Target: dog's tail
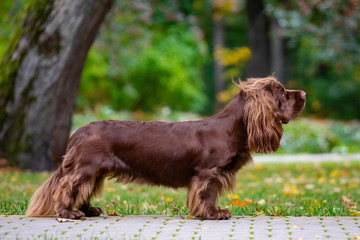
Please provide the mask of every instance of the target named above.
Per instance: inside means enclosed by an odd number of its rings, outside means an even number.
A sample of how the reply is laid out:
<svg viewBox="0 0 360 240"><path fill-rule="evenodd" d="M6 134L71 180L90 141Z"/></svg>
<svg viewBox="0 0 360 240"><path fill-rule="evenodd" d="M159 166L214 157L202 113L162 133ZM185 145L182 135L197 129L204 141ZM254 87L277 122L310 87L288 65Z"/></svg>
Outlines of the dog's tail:
<svg viewBox="0 0 360 240"><path fill-rule="evenodd" d="M60 168L38 189L36 191L32 197L29 204L28 208L26 212L26 216L30 217L33 216L45 216L54 215L55 213L55 202L53 198L53 194L58 186L59 185L59 181L62 176L62 172Z"/></svg>

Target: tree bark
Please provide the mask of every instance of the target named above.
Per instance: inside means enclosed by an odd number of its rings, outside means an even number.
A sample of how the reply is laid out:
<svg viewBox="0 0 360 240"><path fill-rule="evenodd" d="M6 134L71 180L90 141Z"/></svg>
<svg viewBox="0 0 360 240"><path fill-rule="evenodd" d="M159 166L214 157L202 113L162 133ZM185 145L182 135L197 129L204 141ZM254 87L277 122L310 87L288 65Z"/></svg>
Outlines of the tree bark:
<svg viewBox="0 0 360 240"><path fill-rule="evenodd" d="M71 120L82 70L87 53L106 14L111 7L113 0L75 0L36 0L30 2L27 10L26 17L21 26L17 27L15 36L0 64L0 154L7 158L11 165L38 171L54 169L61 160L65 150L71 127Z"/></svg>
<svg viewBox="0 0 360 240"><path fill-rule="evenodd" d="M247 0L246 3L248 20L249 22L249 43L252 55L246 67L246 73L247 77L265 77L271 74L270 44L268 32L269 32L269 25L268 20L264 12L264 7L263 0Z"/></svg>

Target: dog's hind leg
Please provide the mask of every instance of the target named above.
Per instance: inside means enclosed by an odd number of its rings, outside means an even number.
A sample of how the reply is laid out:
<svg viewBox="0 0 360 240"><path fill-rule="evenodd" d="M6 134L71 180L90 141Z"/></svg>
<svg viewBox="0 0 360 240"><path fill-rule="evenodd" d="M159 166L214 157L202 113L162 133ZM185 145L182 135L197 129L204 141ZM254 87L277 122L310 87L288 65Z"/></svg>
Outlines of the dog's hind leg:
<svg viewBox="0 0 360 240"><path fill-rule="evenodd" d="M90 164L92 159L87 157L87 160L78 159L74 161L72 156L70 155L65 157L62 167L63 169L63 177L58 181L58 186L53 196L55 203L55 211L59 217L70 218L80 218L86 215L99 215L103 211L99 208L95 208L90 205L90 199L95 193L99 193L102 187L105 175L101 175L98 167ZM74 208L78 208L78 210L74 210ZM97 159L97 156L93 157Z"/></svg>
<svg viewBox="0 0 360 240"><path fill-rule="evenodd" d="M90 202L91 198L92 197L101 194L103 189L105 176L101 175L95 179L95 182L94 187L92 192L88 197L78 208L81 211L85 214L85 216L91 217L92 216L98 216L103 213L103 210L99 207L92 206Z"/></svg>
<svg viewBox="0 0 360 240"><path fill-rule="evenodd" d="M223 193L224 187L228 187L227 181L222 181L224 180L222 175L217 173L215 169L204 175L195 176L192 181L190 186L188 190L187 203L189 210L191 215L204 219L214 220L227 219L231 218L231 213L226 209L222 209L216 205L217 198L218 194Z"/></svg>
<svg viewBox="0 0 360 240"><path fill-rule="evenodd" d="M65 218L70 218L74 219L83 217L86 215L80 210L74 210L74 208L84 203L88 199L91 194L92 190L94 186L94 178L78 175L66 175L60 180L58 188L53 196L55 203L55 210L58 216Z"/></svg>

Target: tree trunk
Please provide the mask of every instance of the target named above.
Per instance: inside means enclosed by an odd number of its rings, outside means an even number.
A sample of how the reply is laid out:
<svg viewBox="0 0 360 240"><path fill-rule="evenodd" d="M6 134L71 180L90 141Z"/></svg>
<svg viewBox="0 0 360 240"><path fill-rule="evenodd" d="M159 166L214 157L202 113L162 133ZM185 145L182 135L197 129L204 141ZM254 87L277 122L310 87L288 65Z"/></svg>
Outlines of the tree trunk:
<svg viewBox="0 0 360 240"><path fill-rule="evenodd" d="M214 19L213 40L213 48L214 52L219 49L225 48L224 47L224 17L219 17L218 19ZM214 71L215 91L216 96L217 94L225 89L223 77L224 68L215 58L214 61ZM216 110L218 110L222 108L222 104L217 101L216 104Z"/></svg>
<svg viewBox="0 0 360 240"><path fill-rule="evenodd" d="M264 7L263 0L247 0L246 3L248 20L249 22L249 43L252 55L246 67L246 73L247 77L265 77L271 74L270 43L268 34L269 30L269 25L268 20L264 12Z"/></svg>
<svg viewBox="0 0 360 240"><path fill-rule="evenodd" d="M281 27L280 27L276 20L273 20L271 26L271 33L272 31L271 38L271 72L274 73L280 83L281 82L282 84L286 84L286 75L287 65L285 53L285 40L283 36L284 35L283 31L285 30Z"/></svg>
<svg viewBox="0 0 360 240"><path fill-rule="evenodd" d="M8 50L4 55L0 67L0 152L12 165L37 171L54 169L64 154L71 127L71 118L75 104L81 73L87 53L106 14L111 7L113 0L75 0L36 0L30 2L26 12L26 17L22 24L18 26Z"/></svg>

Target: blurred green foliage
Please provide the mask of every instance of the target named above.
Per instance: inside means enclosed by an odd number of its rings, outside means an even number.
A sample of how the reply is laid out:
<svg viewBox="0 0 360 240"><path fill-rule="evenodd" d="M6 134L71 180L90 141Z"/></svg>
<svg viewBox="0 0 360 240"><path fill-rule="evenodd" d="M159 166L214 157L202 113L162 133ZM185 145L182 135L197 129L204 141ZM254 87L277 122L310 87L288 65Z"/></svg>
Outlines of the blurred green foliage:
<svg viewBox="0 0 360 240"><path fill-rule="evenodd" d="M16 20L16 15L18 15L24 5L25 0L1 0L0 15L0 61L5 51L8 47L9 40L11 36L12 35Z"/></svg>
<svg viewBox="0 0 360 240"><path fill-rule="evenodd" d="M83 73L78 101L78 108L84 108L98 104L108 105L115 110L139 110L150 112L164 106L171 106L173 110L199 112L203 107L206 101L206 97L203 92L203 83L201 73L202 66L208 55L206 45L196 34L197 29L192 27L189 19L181 13L178 6L172 6L166 1L157 4L126 0L120 1L114 7L102 31L90 52Z"/></svg>
<svg viewBox="0 0 360 240"><path fill-rule="evenodd" d="M266 6L267 14L277 21L284 30L284 36L287 40L287 46L288 58L291 63L289 87L304 89L307 93L307 106L306 111L319 117L331 117L341 119L360 119L360 33L359 29L360 23L360 5L358 0L346 0L340 1L322 0L316 1L294 0L285 1L269 0Z"/></svg>
<svg viewBox="0 0 360 240"><path fill-rule="evenodd" d="M284 129L284 133L281 142L281 147L278 152L290 154L299 153L324 153L328 152L339 153L349 153L360 152L360 145L358 144L360 141L360 123L356 121L346 123L332 120L320 120L302 118L292 121L288 125L283 125Z"/></svg>

